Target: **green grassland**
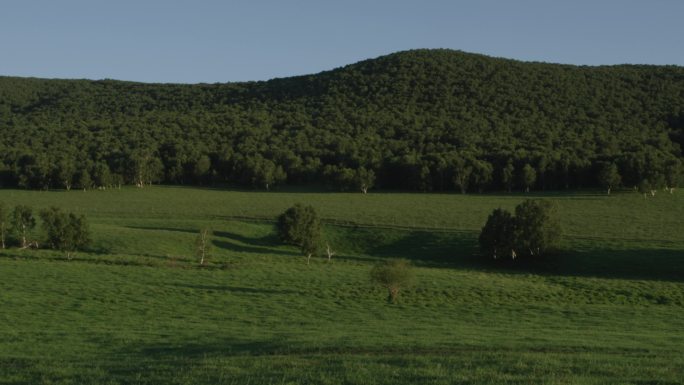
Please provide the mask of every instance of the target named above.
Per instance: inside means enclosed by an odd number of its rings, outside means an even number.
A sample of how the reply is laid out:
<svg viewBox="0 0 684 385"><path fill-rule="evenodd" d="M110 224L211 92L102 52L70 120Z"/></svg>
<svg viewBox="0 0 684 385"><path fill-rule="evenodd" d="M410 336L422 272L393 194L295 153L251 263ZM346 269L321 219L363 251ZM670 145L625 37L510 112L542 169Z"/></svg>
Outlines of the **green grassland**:
<svg viewBox="0 0 684 385"><path fill-rule="evenodd" d="M465 384L475 383L494 384L680 384L684 383L684 193L658 194L651 199L629 191L608 196L597 192L537 194L557 202L565 232L563 251L534 265L501 266L483 262L477 256L477 235L489 212L496 207L512 208L530 195L486 195L374 193L368 195L307 192L262 192L172 187L154 187L143 189L55 192L0 190L0 201L7 205L28 204L37 209L53 205L88 215L93 245L70 261L57 251L8 249L0 252L0 384ZM337 252L330 263L322 256L308 265L295 248L279 244L273 230L274 217L295 202L311 203L324 218L326 238ZM415 285L401 293L399 304L387 304L384 291L371 285L367 276L373 263L388 257L410 258L416 265ZM198 267L192 252L195 235L202 226L212 227L214 248L208 267Z"/></svg>

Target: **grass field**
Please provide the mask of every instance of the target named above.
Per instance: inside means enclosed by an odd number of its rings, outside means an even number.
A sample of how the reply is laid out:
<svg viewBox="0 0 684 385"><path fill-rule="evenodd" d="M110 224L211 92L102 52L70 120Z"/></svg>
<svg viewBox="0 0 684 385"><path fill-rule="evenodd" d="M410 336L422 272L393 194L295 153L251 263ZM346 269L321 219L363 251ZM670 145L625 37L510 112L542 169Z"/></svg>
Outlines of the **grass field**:
<svg viewBox="0 0 684 385"><path fill-rule="evenodd" d="M646 199L632 192L606 196L600 193L542 194L558 203L566 236L562 252L535 266L493 266L477 259L477 233L493 207L512 208L528 196L376 193L366 195L302 192L247 192L175 187L156 187L145 189L57 192L0 190L0 202L29 204L36 209L54 205L88 215L93 238L92 249L69 261L53 251L8 249L0 252L0 384L452 384L607 384L684 384L684 194L677 192ZM331 263L317 257L309 266L293 247L279 245L273 231L273 218L296 201L315 205L326 222L325 234L337 252ZM387 257L410 258L416 265L416 284L401 294L399 305L386 304L384 291L369 284L368 273L373 263ZM212 226L215 248L208 267L200 268L192 256L193 239L201 226Z"/></svg>

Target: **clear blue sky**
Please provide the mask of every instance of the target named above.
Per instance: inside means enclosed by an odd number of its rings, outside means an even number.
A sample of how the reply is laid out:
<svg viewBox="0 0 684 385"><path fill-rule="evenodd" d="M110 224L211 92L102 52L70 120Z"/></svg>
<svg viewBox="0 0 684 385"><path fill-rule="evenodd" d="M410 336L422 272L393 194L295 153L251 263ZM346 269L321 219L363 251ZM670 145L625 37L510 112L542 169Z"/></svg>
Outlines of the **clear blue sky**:
<svg viewBox="0 0 684 385"><path fill-rule="evenodd" d="M0 75L64 78L117 79L151 82L180 82L184 83L256 80L320 72L364 59L413 48L449 48L515 59L591 65L628 63L684 65L684 0L475 0L469 1L405 0L289 0L214 1L108 0L1 0L0 5Z"/></svg>

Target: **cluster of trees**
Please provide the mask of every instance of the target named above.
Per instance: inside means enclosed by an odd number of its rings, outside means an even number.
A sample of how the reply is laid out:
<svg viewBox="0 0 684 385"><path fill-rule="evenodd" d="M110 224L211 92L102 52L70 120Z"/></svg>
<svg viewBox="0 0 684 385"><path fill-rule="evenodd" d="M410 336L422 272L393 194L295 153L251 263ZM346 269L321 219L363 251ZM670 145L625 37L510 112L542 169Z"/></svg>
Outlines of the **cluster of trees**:
<svg viewBox="0 0 684 385"><path fill-rule="evenodd" d="M312 256L320 252L322 241L322 235L321 222L313 206L297 204L289 208L278 217L276 226L279 238L285 243L298 246L309 264ZM388 303L396 303L401 288L408 286L414 277L410 262L402 259L393 259L376 264L372 269L370 273L371 282L388 290ZM334 253L329 243L325 245L329 262Z"/></svg>
<svg viewBox="0 0 684 385"><path fill-rule="evenodd" d="M286 243L298 246L307 259L309 265L311 257L320 251L322 239L322 234L321 223L315 210L312 206L298 203L288 209L278 217L277 224L278 235L281 240ZM331 255L330 248L328 245L329 260Z"/></svg>
<svg viewBox="0 0 684 385"><path fill-rule="evenodd" d="M191 85L147 84L114 81L52 80L0 77L0 185L33 188L107 188L128 184L143 186L153 183L192 184L225 183L267 189L280 184L328 183L334 189L364 191L372 187L426 191L461 191L551 189L602 186L612 190L619 185L648 189L671 188L681 183L684 134L684 68L669 66L632 66L586 67L520 62L446 50L417 50L388 55L319 74L259 82ZM607 163L620 178L605 178L601 172Z"/></svg>
<svg viewBox="0 0 684 385"><path fill-rule="evenodd" d="M495 209L489 216L479 236L479 244L483 255L495 259L515 259L519 257L531 257L542 256L550 250L556 249L559 245L562 233L560 221L555 204L548 200L533 200L529 199L524 201L515 208L515 215L504 209Z"/></svg>
<svg viewBox="0 0 684 385"><path fill-rule="evenodd" d="M84 216L64 211L56 207L51 207L40 211L39 215L45 235L45 243L50 248L64 252L67 258L71 258L74 252L86 248L90 241L88 225ZM22 248L38 247L38 242L30 237L32 233L37 223L31 207L24 205L17 205L10 211L0 204L0 233L1 245L3 249L13 243Z"/></svg>

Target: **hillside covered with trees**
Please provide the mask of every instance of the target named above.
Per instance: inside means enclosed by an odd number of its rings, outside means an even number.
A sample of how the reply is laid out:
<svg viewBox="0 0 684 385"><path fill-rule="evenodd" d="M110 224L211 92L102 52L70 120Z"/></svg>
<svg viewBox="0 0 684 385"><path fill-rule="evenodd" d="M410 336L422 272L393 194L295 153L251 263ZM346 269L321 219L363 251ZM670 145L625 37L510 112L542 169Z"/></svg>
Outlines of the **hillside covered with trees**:
<svg viewBox="0 0 684 385"><path fill-rule="evenodd" d="M417 50L397 53L317 74L259 82L191 85L134 83L121 81L59 80L0 77L0 183L5 187L48 188L91 188L127 184L227 184L265 189L280 184L325 183L340 190L363 190L374 184L382 188L427 191L455 190L464 192L492 190L574 188L622 185L655 188L676 186L682 174L682 145L684 141L684 67L638 65L591 67L521 62L447 50Z"/></svg>

